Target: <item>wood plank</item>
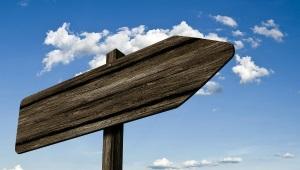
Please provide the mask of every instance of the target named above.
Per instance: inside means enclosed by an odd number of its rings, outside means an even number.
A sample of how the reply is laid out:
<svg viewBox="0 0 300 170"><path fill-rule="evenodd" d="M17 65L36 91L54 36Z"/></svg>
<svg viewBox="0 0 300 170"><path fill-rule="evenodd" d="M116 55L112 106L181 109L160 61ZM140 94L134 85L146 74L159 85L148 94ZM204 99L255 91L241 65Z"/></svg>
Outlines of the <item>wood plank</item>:
<svg viewBox="0 0 300 170"><path fill-rule="evenodd" d="M102 129L122 123L124 123L138 119L144 116L144 117L148 116L175 108L181 103L188 99L189 96L193 94L189 93L182 96L178 97L171 98L168 100L145 107L138 108L129 112L125 112L121 114L102 120L95 120L95 122L89 122L89 124L76 128L67 130L62 133L54 134L50 134L46 137L37 139L23 144L16 145L16 149L17 153L22 153L43 147L70 139L75 137L79 137L86 134L98 131L98 129Z"/></svg>
<svg viewBox="0 0 300 170"><path fill-rule="evenodd" d="M184 45L184 43L188 43L195 40L189 37L175 36L160 42L156 43L156 44L135 52L131 54L127 55L128 57L123 58L115 62L115 64L109 65L104 65L82 74L78 76L60 83L54 86L36 93L23 99L21 103L21 108L31 104L42 99L70 89L74 88L90 81L105 74L109 74L109 73L119 69L126 66L134 63L142 58L149 57L156 55L163 52L181 45Z"/></svg>
<svg viewBox="0 0 300 170"><path fill-rule="evenodd" d="M177 107L185 101L201 87L229 61L233 57L234 49L232 45L228 43L201 39L175 36L148 47L118 59L112 63L95 69L55 86L28 97L24 99L21 103L16 145L16 151L20 153L28 151L89 133L114 125L127 122L148 116Z"/></svg>

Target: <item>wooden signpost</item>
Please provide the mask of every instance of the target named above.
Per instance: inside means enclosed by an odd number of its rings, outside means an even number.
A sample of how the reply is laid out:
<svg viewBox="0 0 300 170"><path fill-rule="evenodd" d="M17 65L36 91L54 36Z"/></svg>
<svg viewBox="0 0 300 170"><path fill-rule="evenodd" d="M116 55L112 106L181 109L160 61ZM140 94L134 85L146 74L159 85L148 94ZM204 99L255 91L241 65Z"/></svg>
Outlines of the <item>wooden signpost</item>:
<svg viewBox="0 0 300 170"><path fill-rule="evenodd" d="M128 122L175 108L181 105L198 90L224 66L234 56L234 49L233 45L229 43L203 39L179 36L175 36L125 56L124 54L116 49L107 54L107 64L97 68L47 89L27 97L21 102L16 142L16 153L22 153L67 140L104 129L103 152L103 170L122 170L123 140L123 124Z"/></svg>

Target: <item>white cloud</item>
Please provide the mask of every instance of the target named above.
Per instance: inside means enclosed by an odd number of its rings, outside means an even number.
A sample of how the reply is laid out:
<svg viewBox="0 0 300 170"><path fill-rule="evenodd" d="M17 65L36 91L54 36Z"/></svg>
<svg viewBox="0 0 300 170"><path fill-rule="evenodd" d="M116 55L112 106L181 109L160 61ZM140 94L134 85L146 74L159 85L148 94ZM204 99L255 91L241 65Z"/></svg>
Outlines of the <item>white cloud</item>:
<svg viewBox="0 0 300 170"><path fill-rule="evenodd" d="M279 30L279 25L277 25L273 19L271 19L261 23L263 24L259 25L261 26L255 25L252 29L254 33L262 35L268 37L272 38L277 41L279 42L283 40L284 35L280 29Z"/></svg>
<svg viewBox="0 0 300 170"><path fill-rule="evenodd" d="M207 167L218 166L224 164L237 164L242 162L243 160L242 158L238 157L226 157L219 161L218 161L200 160L202 161L190 160L184 162L182 167L186 169L193 168Z"/></svg>
<svg viewBox="0 0 300 170"><path fill-rule="evenodd" d="M234 30L236 31L232 31L232 35L235 36L244 36L244 33L239 30Z"/></svg>
<svg viewBox="0 0 300 170"><path fill-rule="evenodd" d="M205 36L204 35L196 29L195 29L190 26L184 21L183 21L178 25L173 26L173 28L168 32L165 33L169 36L178 35L184 36L197 37L201 38Z"/></svg>
<svg viewBox="0 0 300 170"><path fill-rule="evenodd" d="M204 37L204 38L213 40L217 41L221 41L226 42L227 40L227 38L226 37L222 37L220 36L216 33L209 33L209 34Z"/></svg>
<svg viewBox="0 0 300 170"><path fill-rule="evenodd" d="M237 27L238 24L237 23L234 19L228 16L216 15L218 16L213 16L213 17L216 21L228 26L233 27Z"/></svg>
<svg viewBox="0 0 300 170"><path fill-rule="evenodd" d="M221 80L225 80L226 78L224 75L219 72L216 74L217 79Z"/></svg>
<svg viewBox="0 0 300 170"><path fill-rule="evenodd" d="M257 48L260 44L261 40L255 38L249 37L250 38L246 38L242 40L250 44L252 48Z"/></svg>
<svg viewBox="0 0 300 170"><path fill-rule="evenodd" d="M190 168L203 167L216 166L219 165L215 162L210 161L206 160L197 161L195 160L187 160L189 161L185 161L183 164L183 168Z"/></svg>
<svg viewBox="0 0 300 170"><path fill-rule="evenodd" d="M68 64L76 58L86 55L96 55L100 54L103 49L98 43L100 39L108 34L108 30L104 30L99 33L89 33L85 32L80 34L81 35L76 35L68 30L70 25L71 24L65 23L55 31L50 31L48 32L44 42L47 45L52 45L55 49L49 52L43 60L44 67L44 71L51 71L52 67L60 63L64 64Z"/></svg>
<svg viewBox="0 0 300 170"><path fill-rule="evenodd" d="M266 36L266 37L270 37L277 41L282 41L282 39L284 36L284 34L279 30L280 29L274 28L269 29L265 27L256 26L255 25L253 29L254 33Z"/></svg>
<svg viewBox="0 0 300 170"><path fill-rule="evenodd" d="M20 166L22 165L16 165L14 168L10 169L5 168L2 170L22 170L24 169Z"/></svg>
<svg viewBox="0 0 300 170"><path fill-rule="evenodd" d="M165 158L159 159L153 162L151 166L148 166L148 168L153 169L169 170L176 169L192 169L204 167L209 167L218 166L226 164L237 164L242 162L244 160L240 157L226 157L222 159L217 161L212 161L204 159L200 161L192 160L188 160L182 163L182 166L178 167L179 166L174 166L174 163Z"/></svg>
<svg viewBox="0 0 300 170"><path fill-rule="evenodd" d="M222 92L222 88L220 84L214 81L208 81L201 89L196 92L196 95L208 96L211 95Z"/></svg>
<svg viewBox="0 0 300 170"><path fill-rule="evenodd" d="M236 41L234 41L234 45L237 50L240 49L244 48L244 45L242 41L238 40Z"/></svg>
<svg viewBox="0 0 300 170"><path fill-rule="evenodd" d="M224 157L226 158L222 158L224 159L220 161L220 163L225 164L234 164L241 163L243 161L242 158L238 157Z"/></svg>
<svg viewBox="0 0 300 170"><path fill-rule="evenodd" d="M279 154L275 154L275 156L286 159L290 159L295 158L295 155L287 152L288 153Z"/></svg>
<svg viewBox="0 0 300 170"><path fill-rule="evenodd" d="M172 164L174 163L165 158L163 158L161 159L155 160L151 166L149 166L149 168L154 169L168 170L169 169L180 169L176 167Z"/></svg>
<svg viewBox="0 0 300 170"><path fill-rule="evenodd" d="M264 22L262 22L262 25L268 27L277 27L277 25L273 19L270 19Z"/></svg>
<svg viewBox="0 0 300 170"><path fill-rule="evenodd" d="M106 53L116 48L126 54L133 52L171 36L178 35L202 38L213 39L211 40L227 41L227 38L218 36L216 33L210 33L206 35L188 25L184 20L181 23L172 27L172 29L163 29L159 28L155 29L147 30L144 25L132 28L124 27L120 28L116 33L112 33L107 30L104 30L100 32L85 32L78 34L71 32L69 28L71 24L65 23L55 31L51 30L48 32L44 42L47 45L54 47L53 51L48 52L42 62L44 66L43 72L51 71L54 66L60 64L68 64L77 58L84 56L92 56L93 58L89 63L90 69L100 66L105 64L105 57Z"/></svg>
<svg viewBox="0 0 300 170"><path fill-rule="evenodd" d="M268 76L270 73L270 71L265 68L257 66L254 62L250 56L242 57L241 57L238 55L236 55L236 57L237 65L232 68L233 72L239 76L240 78L240 83L242 83L259 82L261 81L260 77Z"/></svg>
<svg viewBox="0 0 300 170"><path fill-rule="evenodd" d="M200 164L198 161L192 160L187 160L189 161L185 161L183 164L183 167L187 168L198 167L199 167L199 163Z"/></svg>

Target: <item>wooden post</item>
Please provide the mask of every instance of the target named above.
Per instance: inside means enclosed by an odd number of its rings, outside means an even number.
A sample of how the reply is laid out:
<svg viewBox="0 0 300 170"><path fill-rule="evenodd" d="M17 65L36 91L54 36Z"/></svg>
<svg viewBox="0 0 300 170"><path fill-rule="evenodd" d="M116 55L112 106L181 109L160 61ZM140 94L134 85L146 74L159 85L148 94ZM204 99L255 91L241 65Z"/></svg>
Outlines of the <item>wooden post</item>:
<svg viewBox="0 0 300 170"><path fill-rule="evenodd" d="M106 54L106 64L110 65L118 59L126 55L124 54L120 51L117 49L115 49L110 52Z"/></svg>
<svg viewBox="0 0 300 170"><path fill-rule="evenodd" d="M123 156L123 133L124 125L121 124L110 127L104 129L103 140L103 151L102 166L102 170L122 170ZM106 64L110 65L114 62L119 58L124 56L124 54L115 48L114 50L108 53L107 54L106 60Z"/></svg>
<svg viewBox="0 0 300 170"><path fill-rule="evenodd" d="M123 148L123 124L122 124L104 129L103 144L103 153L102 170L122 170Z"/></svg>

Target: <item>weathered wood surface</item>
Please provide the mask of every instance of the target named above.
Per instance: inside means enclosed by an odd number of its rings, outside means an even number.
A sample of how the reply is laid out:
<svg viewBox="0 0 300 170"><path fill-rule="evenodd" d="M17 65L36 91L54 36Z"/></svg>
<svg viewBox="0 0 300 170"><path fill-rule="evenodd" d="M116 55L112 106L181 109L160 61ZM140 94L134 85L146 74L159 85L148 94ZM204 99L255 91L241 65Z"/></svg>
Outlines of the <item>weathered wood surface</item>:
<svg viewBox="0 0 300 170"><path fill-rule="evenodd" d="M123 161L123 135L124 127L123 123L120 124L104 128L103 137L103 143L102 170L121 170L123 169L122 165ZM124 56L124 54L118 50L116 49L106 54L106 64L113 64L111 63L118 61L116 60Z"/></svg>
<svg viewBox="0 0 300 170"><path fill-rule="evenodd" d="M118 124L131 121L148 116L177 107L183 103L201 87L229 61L234 56L234 49L233 45L228 43L188 37L175 36L120 58L112 63L97 68L28 97L21 102L18 128L16 144L16 152L21 153L59 142L93 132Z"/></svg>
<svg viewBox="0 0 300 170"><path fill-rule="evenodd" d="M123 124L119 124L121 125L117 125L110 127L108 127L104 129L103 140L103 147L102 166L102 170L122 170L123 156L123 131L124 127Z"/></svg>

